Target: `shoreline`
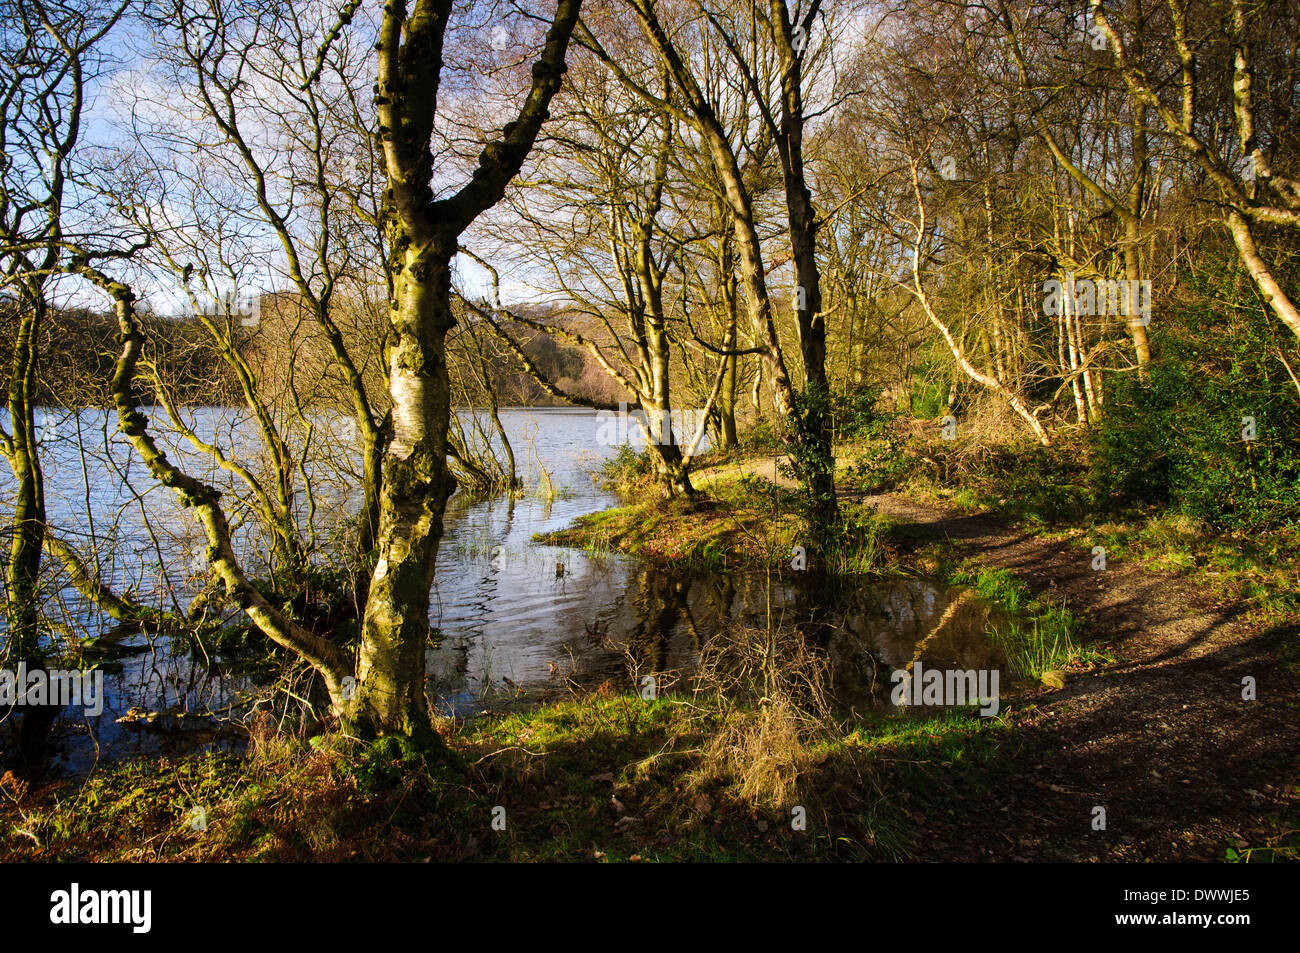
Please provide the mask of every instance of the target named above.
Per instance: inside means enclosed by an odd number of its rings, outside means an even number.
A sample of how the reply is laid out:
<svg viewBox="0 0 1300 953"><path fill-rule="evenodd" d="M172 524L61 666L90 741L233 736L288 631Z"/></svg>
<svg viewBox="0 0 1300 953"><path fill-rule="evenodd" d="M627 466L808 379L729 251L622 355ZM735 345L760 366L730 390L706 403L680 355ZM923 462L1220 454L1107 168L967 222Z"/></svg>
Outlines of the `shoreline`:
<svg viewBox="0 0 1300 953"><path fill-rule="evenodd" d="M609 684L518 711L438 724L452 757L437 764L392 738L365 746L334 733L295 738L254 730L249 754L149 759L108 768L84 782L18 790L22 780L6 774L5 822L13 830L20 802L29 836L10 837L2 852L7 859L793 860L896 860L920 857L951 860L1219 860L1295 856L1291 821L1300 809L1294 778L1300 729L1300 661L1289 622L1270 607L1236 611L1189 573L1115 547L1104 573L1091 568L1095 528L1050 526L999 512L939 503L927 492L857 492L846 487L845 509L854 525L867 525L877 570L942 579L1041 622L1059 611L1079 642L1077 656L1005 699L996 717L981 718L969 708L911 717L807 718L791 700L809 657L792 641L770 674L776 689L653 698ZM615 549L686 572L769 568L801 531L798 519L782 509L781 486L754 482L754 459L724 463L703 502L667 502L651 497L593 514L545 538L548 543ZM1269 686L1273 704L1253 707L1239 695L1246 674ZM207 829L187 829L188 812L201 800ZM1096 806L1104 806L1112 834L1089 829ZM508 837L491 828L496 807L506 809ZM996 790L998 807L978 793ZM797 807L807 826L792 828Z"/></svg>

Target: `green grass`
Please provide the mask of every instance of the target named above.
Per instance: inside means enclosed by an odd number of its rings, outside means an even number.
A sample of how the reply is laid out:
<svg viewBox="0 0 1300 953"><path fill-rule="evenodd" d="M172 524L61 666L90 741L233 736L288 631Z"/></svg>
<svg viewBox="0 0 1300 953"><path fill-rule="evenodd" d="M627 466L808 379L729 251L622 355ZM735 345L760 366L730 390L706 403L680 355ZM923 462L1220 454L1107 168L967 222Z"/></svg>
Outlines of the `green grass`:
<svg viewBox="0 0 1300 953"><path fill-rule="evenodd" d="M1300 833L1292 832L1287 842L1272 846L1249 847L1227 847L1225 853L1225 861L1229 863L1292 863L1300 861Z"/></svg>
<svg viewBox="0 0 1300 953"><path fill-rule="evenodd" d="M963 450L933 442L910 445L908 489L969 512L995 512L1015 519L1026 529L1046 538L1105 546L1109 558L1140 561L1155 571L1184 575L1217 594L1223 602L1242 601L1262 624L1273 624L1295 618L1300 611L1300 528L1282 526L1254 533L1215 528L1200 519L1169 507L1119 503L1091 484L1088 474L1089 447L1082 440L1066 438L1049 449L1020 440Z"/></svg>
<svg viewBox="0 0 1300 953"><path fill-rule="evenodd" d="M841 501L841 521L839 535L828 549L826 556L829 572L845 576L879 572L888 565L890 552L887 542L893 523L891 518L863 505Z"/></svg>
<svg viewBox="0 0 1300 953"><path fill-rule="evenodd" d="M17 811L12 803L0 806L0 855L11 860L294 860L413 859L515 861L632 860L898 860L913 857L923 838L908 811L953 811L1009 753L1002 744L1013 733L1005 721L950 710L932 717L867 717L844 724L820 721L789 742L786 796L776 803L754 794L745 761L717 760L715 741L761 730L771 710L765 705L663 698L648 703L632 693L566 699L519 712L479 718L448 733L451 762L432 763L388 740L366 746L332 734L305 740L265 734L248 756L203 754L179 759L150 759L110 766L86 782L50 786ZM187 823L194 805L205 806L208 828L197 832ZM491 829L493 807L506 807L506 830ZM807 830L792 830L795 807L804 807Z"/></svg>
<svg viewBox="0 0 1300 953"><path fill-rule="evenodd" d="M763 481L751 477L740 481L712 483L707 499L697 501L660 499L657 493L616 508L578 518L571 526L559 531L536 536L535 540L551 545L576 547L590 553L616 551L683 572L718 572L757 568L789 569L792 546L809 542L805 521L791 511L785 492L766 484L764 492L754 485Z"/></svg>
<svg viewBox="0 0 1300 953"><path fill-rule="evenodd" d="M1059 673L1082 659L1082 654L1072 635L1073 624L1068 612L1062 608L1053 608L1043 615L1033 618L1027 623L1012 621L1002 630L995 629L990 632L991 637L1002 647L1007 657L1009 670L1014 678L1040 680L1048 673Z"/></svg>
<svg viewBox="0 0 1300 953"><path fill-rule="evenodd" d="M535 536L536 541L550 545L574 547L590 554L618 552L684 573L726 572L744 569L770 569L783 573L791 571L793 547L802 546L808 554L810 567L819 557L827 572L848 576L887 569L891 554L887 542L891 521L868 506L846 500L840 501L841 523L832 537L814 532L800 511L793 493L758 476L737 471L709 480L705 497L696 501L661 498L655 487L645 486L621 506L581 517L565 529Z"/></svg>
<svg viewBox="0 0 1300 953"><path fill-rule="evenodd" d="M1296 556L1300 543L1294 533L1215 533L1200 520L1174 513L1151 513L1132 520L1102 522L1087 529L1087 541L1106 547L1108 558L1138 560L1158 571L1184 574L1216 594L1220 600L1244 602L1257 621L1272 625L1300 615L1300 562Z"/></svg>
<svg viewBox="0 0 1300 953"><path fill-rule="evenodd" d="M978 597L1003 609L1009 617L1007 621L990 629L989 636L1000 645L1006 655L1013 678L1041 681L1049 673L1061 673L1068 669L1086 668L1110 659L1106 654L1082 645L1078 637L1081 621L1065 607L1033 595L1028 588L1008 570L989 568L968 562L948 572L948 578L953 584L971 587Z"/></svg>
<svg viewBox="0 0 1300 953"><path fill-rule="evenodd" d="M1272 863L1300 861L1300 788L1293 786L1288 790L1283 788L1283 796L1287 802L1280 813L1264 817L1265 828L1272 831L1259 843L1251 844L1242 840L1225 848L1225 860L1230 863Z"/></svg>
<svg viewBox="0 0 1300 953"><path fill-rule="evenodd" d="M466 725L465 743L474 749L495 753L487 772L516 802L536 791L542 807L521 817L506 854L510 860L566 860L590 858L598 851L608 860L906 859L913 855L918 838L895 793L904 790L939 809L955 808L967 791L982 789L979 774L1002 758L1001 742L1013 732L1004 719L981 719L970 712L946 711L931 717L868 716L843 725L824 724L797 743L789 763L800 765L793 792L780 804L745 797L745 766L738 775L710 760L710 742L733 730L750 731L765 719L766 706L715 704L665 698L646 703L634 694L609 697L573 699ZM641 819L635 830L611 839L610 794ZM803 805L811 822L807 831L796 835L789 827L793 805Z"/></svg>

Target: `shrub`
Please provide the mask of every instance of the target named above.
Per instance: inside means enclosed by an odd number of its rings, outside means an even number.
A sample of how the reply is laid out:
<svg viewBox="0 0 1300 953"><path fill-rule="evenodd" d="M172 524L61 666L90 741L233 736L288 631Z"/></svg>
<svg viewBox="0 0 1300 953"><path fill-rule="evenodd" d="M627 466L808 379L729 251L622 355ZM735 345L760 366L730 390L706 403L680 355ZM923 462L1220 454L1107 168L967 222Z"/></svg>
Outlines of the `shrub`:
<svg viewBox="0 0 1300 953"><path fill-rule="evenodd" d="M834 396L831 403L832 426L836 439L846 441L878 439L886 435L889 422L895 415L885 413L880 410L881 391L877 388L861 387L848 393Z"/></svg>
<svg viewBox="0 0 1300 953"><path fill-rule="evenodd" d="M764 418L759 420L751 427L740 433L737 439L738 449L746 453L776 451L782 447L782 440L775 431L770 421Z"/></svg>
<svg viewBox="0 0 1300 953"><path fill-rule="evenodd" d="M1094 436L1091 481L1099 496L1115 502L1157 504L1202 520L1218 529L1258 530L1296 524L1300 519L1300 397L1279 356L1295 350L1290 332L1271 323L1259 308L1242 306L1219 315L1205 305L1176 312L1158 334L1159 354L1146 380L1130 375L1116 381L1108 398L1106 418ZM1243 440L1243 417L1255 418L1256 440Z"/></svg>
<svg viewBox="0 0 1300 953"><path fill-rule="evenodd" d="M602 462L597 473L597 481L604 489L619 492L644 482L653 476L654 469L648 450L644 449L639 452L633 449L631 445L625 443L620 445L614 455Z"/></svg>

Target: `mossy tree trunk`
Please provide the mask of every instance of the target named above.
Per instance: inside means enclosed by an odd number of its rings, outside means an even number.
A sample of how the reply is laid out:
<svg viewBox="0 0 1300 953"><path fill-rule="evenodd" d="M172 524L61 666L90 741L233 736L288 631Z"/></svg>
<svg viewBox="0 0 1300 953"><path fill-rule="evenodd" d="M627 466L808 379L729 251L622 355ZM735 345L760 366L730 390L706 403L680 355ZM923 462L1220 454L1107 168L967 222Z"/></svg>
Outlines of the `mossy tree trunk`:
<svg viewBox="0 0 1300 953"><path fill-rule="evenodd" d="M46 515L43 473L38 451L33 401L35 391L36 337L46 306L41 281L21 281L16 306L20 308L8 389L8 406L12 432L4 438L4 449L14 480L14 507L9 529L11 534L9 561L6 578L5 613L7 624L7 651L0 660L12 670L21 662L31 669L44 669L45 659L40 643L39 580L46 527ZM58 708L26 706L19 737L19 749L26 754L34 753L47 736Z"/></svg>
<svg viewBox="0 0 1300 953"><path fill-rule="evenodd" d="M377 46L379 62L376 99L387 180L383 209L392 273L391 336L387 356L394 433L383 460L375 565L363 619L357 694L350 714L366 731L378 734L427 735L430 721L424 693L425 651L429 634L429 599L446 501L454 487L446 461L451 399L444 339L455 322L451 307L451 265L461 235L477 216L500 200L531 148L565 71L564 57L581 0L560 0L541 55L533 65L531 89L517 118L506 125L502 137L485 146L471 180L453 196L433 199L434 161L432 147L444 41L452 0L391 0L385 7Z"/></svg>
<svg viewBox="0 0 1300 953"><path fill-rule="evenodd" d="M785 0L770 0L769 13L781 68L781 110L779 128L775 136L781 163L790 238L797 289L795 317L805 375L806 400L802 402L799 438L806 446L803 456L809 461L808 472L801 474L813 499L816 525L829 529L838 519L830 413L830 386L826 371L826 330L820 269L816 253L817 221L806 174L803 147L805 120L802 93L803 48L821 4L819 0L814 0L800 24L792 24Z"/></svg>
<svg viewBox="0 0 1300 953"><path fill-rule="evenodd" d="M35 388L35 362L34 339L46 304L38 287L34 294L22 293L15 304L20 308L7 396L12 433L5 440L5 451L14 479L14 508L10 528L11 535L6 600L10 662L39 663L38 638L38 584L46 522L43 475L37 449L37 440L32 399ZM23 292L30 290L24 282Z"/></svg>

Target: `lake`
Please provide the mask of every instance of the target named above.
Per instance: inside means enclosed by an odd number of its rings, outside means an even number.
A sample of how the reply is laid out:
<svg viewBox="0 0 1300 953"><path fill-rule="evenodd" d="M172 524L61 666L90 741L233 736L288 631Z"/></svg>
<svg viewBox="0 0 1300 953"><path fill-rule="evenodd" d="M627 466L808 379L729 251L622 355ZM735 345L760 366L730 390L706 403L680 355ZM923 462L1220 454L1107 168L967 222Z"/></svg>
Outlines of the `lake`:
<svg viewBox="0 0 1300 953"><path fill-rule="evenodd" d="M535 543L533 535L565 527L579 516L617 505L617 498L595 485L594 472L617 448L606 443L607 419L585 408L509 408L501 412L525 486L519 497L477 501L454 496L448 506L429 612L437 647L428 651L429 695L439 712L464 717L614 680L622 688L641 673L689 673L714 634L736 624L763 625L770 605L788 619L816 621L816 638L830 653L842 696L856 706L880 707L880 680L917 657L979 667L994 659L984 636L988 609L962 606L955 625L945 615L961 594L920 579L864 580L831 596L755 573L680 577L651 570L617 554L593 554ZM115 587L157 604L184 606L198 590L204 569L201 536L170 491L157 485L114 429L108 411L87 409L78 414L43 412L38 422L44 451L49 517L54 531L78 546L100 539L88 552ZM251 700L266 694L266 684L221 665L204 664L165 638L124 631L51 574L48 597L71 627L96 645L86 654L106 671L106 711L96 720L66 710L57 742L56 765L82 771L97 758L118 758L215 740L213 712L223 717L246 716ZM322 464L309 470L319 483L313 525L324 539L361 505L355 477ZM186 409L187 423L205 439L236 447L251 444L246 422L230 408ZM225 490L232 488L231 476L159 426L169 457ZM235 532L236 550L251 574L265 563L258 539L248 521ZM348 438L336 417L316 422L329 439ZM543 466L554 488L553 496L539 490ZM12 491L7 468L0 478L0 496Z"/></svg>

